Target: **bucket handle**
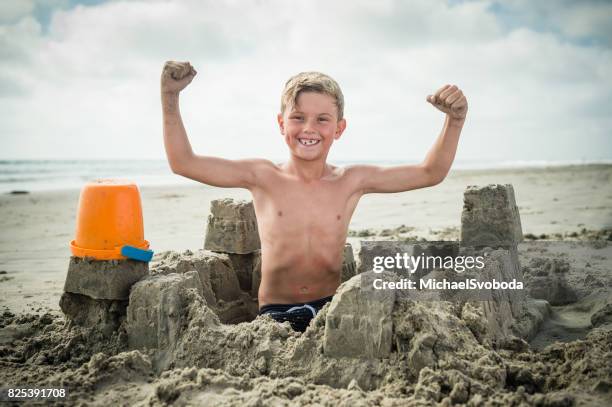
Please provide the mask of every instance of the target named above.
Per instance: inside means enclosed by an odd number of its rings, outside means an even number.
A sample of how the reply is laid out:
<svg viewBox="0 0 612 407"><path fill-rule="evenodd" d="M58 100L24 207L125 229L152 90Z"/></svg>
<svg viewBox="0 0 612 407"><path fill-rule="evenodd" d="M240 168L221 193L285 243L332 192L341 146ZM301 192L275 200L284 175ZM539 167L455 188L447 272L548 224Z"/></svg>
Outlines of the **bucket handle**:
<svg viewBox="0 0 612 407"><path fill-rule="evenodd" d="M152 250L148 250L140 249L133 246L125 245L122 246L120 251L121 255L134 260L145 262L151 261L154 252Z"/></svg>

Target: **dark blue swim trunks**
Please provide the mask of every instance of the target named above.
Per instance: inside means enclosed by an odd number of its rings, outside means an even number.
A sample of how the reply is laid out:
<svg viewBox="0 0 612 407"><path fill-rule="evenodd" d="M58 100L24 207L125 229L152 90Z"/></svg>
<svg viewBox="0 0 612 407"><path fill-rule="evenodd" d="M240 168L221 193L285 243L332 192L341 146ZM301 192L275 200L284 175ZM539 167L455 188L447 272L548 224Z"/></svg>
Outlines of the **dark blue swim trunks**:
<svg viewBox="0 0 612 407"><path fill-rule="evenodd" d="M264 305L259 311L259 315L268 315L278 322L282 322L289 321L294 331L304 332L308 326L310 322L316 315L324 305L332 300L334 296L330 296L324 298L306 303L288 304L272 304Z"/></svg>

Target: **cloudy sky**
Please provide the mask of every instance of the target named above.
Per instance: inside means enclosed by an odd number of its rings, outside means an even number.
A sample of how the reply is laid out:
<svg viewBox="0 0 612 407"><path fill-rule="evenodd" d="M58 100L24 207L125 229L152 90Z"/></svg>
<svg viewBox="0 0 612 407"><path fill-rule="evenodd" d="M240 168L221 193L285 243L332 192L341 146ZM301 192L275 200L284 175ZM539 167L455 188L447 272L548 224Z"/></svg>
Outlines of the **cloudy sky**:
<svg viewBox="0 0 612 407"><path fill-rule="evenodd" d="M469 111L458 154L458 160L495 161L612 160L612 1L537 1L523 0L441 1L358 0L344 1L312 0L75 1L69 0L8 0L0 2L0 159L164 158L158 78L165 60L190 60L199 74L181 96L181 109L195 153L233 158L256 157L282 159L288 154L275 122L282 86L288 77L300 71L317 70L333 76L344 89L348 129L332 149L331 160L421 160L443 125L443 114L424 101L427 95L446 83L458 84L468 97Z"/></svg>

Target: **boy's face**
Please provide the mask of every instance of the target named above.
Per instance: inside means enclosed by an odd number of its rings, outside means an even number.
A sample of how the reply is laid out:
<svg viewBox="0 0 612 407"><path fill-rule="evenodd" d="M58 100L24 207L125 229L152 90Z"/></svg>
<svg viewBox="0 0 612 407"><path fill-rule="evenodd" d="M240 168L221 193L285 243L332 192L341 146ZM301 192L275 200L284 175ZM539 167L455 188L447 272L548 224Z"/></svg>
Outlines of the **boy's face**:
<svg viewBox="0 0 612 407"><path fill-rule="evenodd" d="M340 137L346 126L346 122L343 118L339 122L337 117L338 113L334 98L328 95L314 92L301 92L297 99L297 106L287 106L285 113L278 115L279 126L292 155L307 161L325 159L334 140Z"/></svg>

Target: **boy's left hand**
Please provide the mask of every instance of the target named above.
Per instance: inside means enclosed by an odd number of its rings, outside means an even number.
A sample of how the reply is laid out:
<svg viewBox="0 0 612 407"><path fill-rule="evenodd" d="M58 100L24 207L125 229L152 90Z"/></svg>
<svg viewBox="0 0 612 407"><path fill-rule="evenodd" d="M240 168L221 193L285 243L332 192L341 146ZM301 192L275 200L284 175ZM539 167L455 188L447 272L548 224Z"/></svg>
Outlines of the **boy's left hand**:
<svg viewBox="0 0 612 407"><path fill-rule="evenodd" d="M433 95L427 96L427 101L443 112L449 115L451 119L461 120L465 119L468 107L467 100L460 89L454 85L446 85L441 88Z"/></svg>

